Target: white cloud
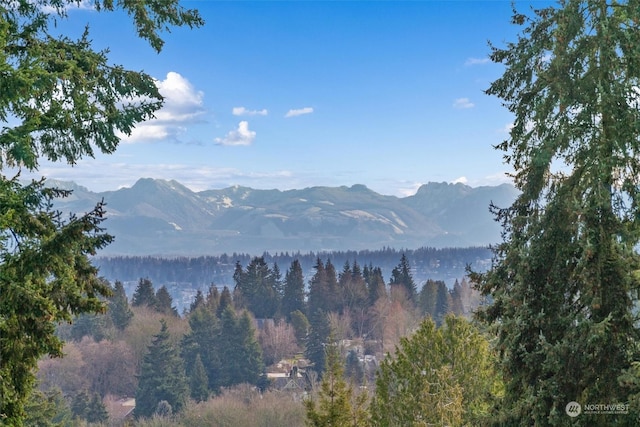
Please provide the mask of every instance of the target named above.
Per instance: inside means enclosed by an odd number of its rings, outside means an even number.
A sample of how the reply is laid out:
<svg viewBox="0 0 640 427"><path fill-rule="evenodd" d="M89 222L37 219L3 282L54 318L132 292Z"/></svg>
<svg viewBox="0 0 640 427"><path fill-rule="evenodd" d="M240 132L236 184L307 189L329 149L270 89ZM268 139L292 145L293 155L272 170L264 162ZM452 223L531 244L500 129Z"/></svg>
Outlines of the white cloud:
<svg viewBox="0 0 640 427"><path fill-rule="evenodd" d="M314 109L311 107L303 107L305 108L295 109L291 109L286 113L284 117L287 118L294 117L302 115L309 114L314 112Z"/></svg>
<svg viewBox="0 0 640 427"><path fill-rule="evenodd" d="M215 138L216 144L221 145L235 146L244 145L251 145L256 137L256 132L249 130L248 123L247 121L242 121L238 124L238 128L227 133L227 135L223 138Z"/></svg>
<svg viewBox="0 0 640 427"><path fill-rule="evenodd" d="M124 142L132 142L151 141L165 139L177 140L179 135L185 132L184 124L197 122L205 112L203 104L204 92L196 90L190 82L177 72L169 72L164 80L156 80L156 84L160 93L164 98L164 106L155 113L155 118L138 124L130 136L120 135Z"/></svg>
<svg viewBox="0 0 640 427"><path fill-rule="evenodd" d="M91 10L95 9L93 2L85 0L76 1L71 3L65 4L58 8L50 5L41 6L41 10L46 13L53 14L61 13L65 13L72 9Z"/></svg>
<svg viewBox="0 0 640 427"><path fill-rule="evenodd" d="M464 176L462 176L452 181L453 184L461 183L466 185L467 183L468 185L468 179Z"/></svg>
<svg viewBox="0 0 640 427"><path fill-rule="evenodd" d="M424 184L420 182L413 182L411 183L405 183L401 186L394 189L390 191L386 191L392 193L398 197L407 197L415 195L420 187ZM380 194L386 193L383 190Z"/></svg>
<svg viewBox="0 0 640 427"><path fill-rule="evenodd" d="M470 98L459 98L454 101L453 106L454 108L459 109L469 109L474 107L475 105L468 99Z"/></svg>
<svg viewBox="0 0 640 427"><path fill-rule="evenodd" d="M473 57L467 59L464 64L466 66L481 65L486 64L491 62L490 58L487 57L483 58L473 58Z"/></svg>
<svg viewBox="0 0 640 427"><path fill-rule="evenodd" d="M504 134L510 134L511 130L514 126L514 123L512 122L508 123L502 128L497 130L499 133Z"/></svg>
<svg viewBox="0 0 640 427"><path fill-rule="evenodd" d="M258 115L265 116L269 113L267 109L255 110L248 110L244 107L234 107L232 110L232 114L236 116L254 116Z"/></svg>

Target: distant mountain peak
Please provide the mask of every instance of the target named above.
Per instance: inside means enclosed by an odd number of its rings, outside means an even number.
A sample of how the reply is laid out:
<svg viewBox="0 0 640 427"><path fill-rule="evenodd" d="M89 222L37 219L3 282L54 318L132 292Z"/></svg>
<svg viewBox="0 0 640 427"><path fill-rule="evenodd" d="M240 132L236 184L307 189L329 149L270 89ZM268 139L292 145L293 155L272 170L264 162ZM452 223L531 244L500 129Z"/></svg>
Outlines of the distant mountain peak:
<svg viewBox="0 0 640 427"><path fill-rule="evenodd" d="M108 232L116 236L115 243L107 247L103 254L120 255L201 255L232 252L260 254L264 252L379 249L383 247L401 248L481 246L499 242L500 229L487 208L492 201L501 206L507 205L515 199L515 189L511 186L473 188L461 183L429 183L421 186L415 195L402 198L380 194L361 184L337 187L316 186L298 190L264 190L236 185L222 189L194 192L175 180L141 178L130 188L94 194L85 189L57 202L57 207L63 211L76 212L104 198L109 219L105 224Z"/></svg>

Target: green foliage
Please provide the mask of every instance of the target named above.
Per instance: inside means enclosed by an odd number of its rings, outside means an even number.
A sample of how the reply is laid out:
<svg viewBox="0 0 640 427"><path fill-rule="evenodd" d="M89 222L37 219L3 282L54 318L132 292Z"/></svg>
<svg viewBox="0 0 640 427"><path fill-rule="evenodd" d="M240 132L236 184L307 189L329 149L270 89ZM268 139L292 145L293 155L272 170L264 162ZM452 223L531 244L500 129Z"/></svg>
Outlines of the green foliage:
<svg viewBox="0 0 640 427"><path fill-rule="evenodd" d="M411 268L408 260L405 254L403 252L400 262L392 271L391 277L389 282L391 286L401 286L405 290L407 298L411 301L416 301L417 289L411 273Z"/></svg>
<svg viewBox="0 0 640 427"><path fill-rule="evenodd" d="M243 272L238 263L234 278L235 286L233 294L237 296L236 301L240 307L249 309L257 318L274 318L279 309L280 303L280 283L279 272L276 265L274 270L270 269L266 263L263 257L254 257Z"/></svg>
<svg viewBox="0 0 640 427"><path fill-rule="evenodd" d="M225 387L242 383L257 384L264 369L261 350L256 338L251 318L246 311L238 317L230 306L222 313L220 333L217 339L218 352L222 367L218 381L219 386Z"/></svg>
<svg viewBox="0 0 640 427"><path fill-rule="evenodd" d="M311 362L313 366L313 370L319 375L322 375L325 369L325 347L331 331L328 317L322 310L318 310L312 314L310 321L310 329L306 341L305 355Z"/></svg>
<svg viewBox="0 0 640 427"><path fill-rule="evenodd" d="M200 383L202 379L198 373L197 361L200 357L208 381L208 391L219 392L220 388L242 383L258 384L264 368L261 349L256 338L256 332L250 316L245 310L239 317L230 305L225 308L219 320L207 306L201 306L189 315L189 324L192 330L182 339L182 355L193 386L194 380L198 385L198 395L203 396Z"/></svg>
<svg viewBox="0 0 640 427"><path fill-rule="evenodd" d="M233 308L233 301L231 293L229 289L225 286L220 294L220 297L217 305L216 312L217 317L220 318L222 314L227 307Z"/></svg>
<svg viewBox="0 0 640 427"><path fill-rule="evenodd" d="M109 300L109 308L108 312L111 317L112 323L118 330L123 331L130 323L133 317L133 313L129 307L128 301L122 282L116 280L112 296Z"/></svg>
<svg viewBox="0 0 640 427"><path fill-rule="evenodd" d="M366 281L369 301L369 306L373 306L380 298L387 296L386 289L386 285L383 278L382 271L380 267L374 267L372 265L368 266L365 266L363 270L363 276Z"/></svg>
<svg viewBox="0 0 640 427"><path fill-rule="evenodd" d="M42 181L22 186L16 178L9 180L0 178L0 314L0 414L9 424L21 426L23 417L23 407L32 388L34 379L33 371L41 355L61 356L62 341L55 335L55 325L59 322L70 322L75 315L86 312L102 312L105 306L98 296L109 294L111 289L96 277L97 270L90 264L87 257L111 241L111 237L102 233L101 223L104 215L102 203L86 215L64 221L50 207L51 199L65 192L45 188Z"/></svg>
<svg viewBox="0 0 640 427"><path fill-rule="evenodd" d="M331 337L326 347L326 369L317 396L313 396L304 402L306 410L307 425L311 427L354 427L366 425L365 413L359 410L355 411L352 405L353 391L344 378L344 374L339 347Z"/></svg>
<svg viewBox="0 0 640 427"><path fill-rule="evenodd" d="M134 292L132 299L132 306L136 307L143 306L152 307L156 307L157 305L156 293L153 286L152 282L148 279L140 278L139 282Z"/></svg>
<svg viewBox="0 0 640 427"><path fill-rule="evenodd" d="M637 246L639 238L640 190L640 106L637 89L640 81L640 8L637 1L619 2L566 0L557 6L536 10L529 16L515 12L513 22L525 26L517 41L502 48L492 47L491 59L506 66L504 73L486 92L499 97L516 118L509 139L498 146L514 170L515 184L522 193L510 208L494 210L504 229L504 242L496 248L494 266L487 274L477 274L472 277L485 295L490 295L494 301L480 316L495 327L506 380L506 395L498 423L566 424L566 402L626 402L630 393L637 393L637 386L630 382L619 383L619 378L640 355L634 343L638 338L632 295L640 283L633 273L638 270ZM607 420L584 414L576 421L585 425L628 423L632 415L607 415Z"/></svg>
<svg viewBox="0 0 640 427"><path fill-rule="evenodd" d="M291 313L291 322L298 345L303 346L306 341L310 326L310 324L306 316L299 309Z"/></svg>
<svg viewBox="0 0 640 427"><path fill-rule="evenodd" d="M454 314L462 314L462 302L459 294L460 290L458 285L455 301L452 293L450 293L444 281L438 280L436 281L429 279L423 287L419 295L419 306L423 314L428 315L435 321L438 326L443 322L446 315L450 312L454 312L454 305L460 311Z"/></svg>
<svg viewBox="0 0 640 427"><path fill-rule="evenodd" d="M293 311L294 312L297 310L303 314L305 311L305 288L304 277L301 265L299 261L295 258L292 262L290 267L285 274L284 291L282 302L282 312L290 322Z"/></svg>
<svg viewBox="0 0 640 427"><path fill-rule="evenodd" d="M222 367L220 357L218 350L217 339L220 333L220 329L218 320L214 312L207 306L203 305L190 313L188 319L191 331L182 338L182 356L185 361L185 367L192 381L195 374L197 357L199 358L205 369L206 375L208 379L208 390L216 391L219 386L219 378Z"/></svg>
<svg viewBox="0 0 640 427"><path fill-rule="evenodd" d="M395 354L382 361L376 381L376 390L370 406L371 420L373 426L466 425L479 425L486 423L491 409L501 390L499 381L494 369L495 360L487 340L465 319L450 315L445 318L444 325L438 329L431 318L424 319L416 333L409 337L402 338Z"/></svg>
<svg viewBox="0 0 640 427"><path fill-rule="evenodd" d="M166 400L174 412L180 412L185 405L188 397L188 385L183 363L176 349L170 342L170 337L166 322L162 319L160 332L155 335L141 366L138 389L135 396L136 400L136 405L134 413L136 417L148 417L154 414L159 402Z"/></svg>
<svg viewBox="0 0 640 427"><path fill-rule="evenodd" d="M105 407L99 394L94 393L90 396L84 389L74 396L71 407L72 413L75 420L81 419L91 423L99 423L107 421L109 417Z"/></svg>
<svg viewBox="0 0 640 427"><path fill-rule="evenodd" d="M173 300L167 288L164 285L157 290L155 297L155 307L158 312L168 315L176 316L177 318L178 314L177 309L173 305Z"/></svg>
<svg viewBox="0 0 640 427"><path fill-rule="evenodd" d="M72 340L76 341L80 341L83 337L88 336L98 341L108 338L110 334L109 327L110 318L103 314L96 315L94 314L80 314L73 322L70 329L70 335Z"/></svg>
<svg viewBox="0 0 640 427"><path fill-rule="evenodd" d="M197 402L205 401L209 396L209 382L207 372L201 359L200 354L196 354L196 358L191 373L189 374L190 380L190 392L191 398Z"/></svg>
<svg viewBox="0 0 640 427"><path fill-rule="evenodd" d="M48 427L71 426L72 413L64 397L59 389L52 389L45 392L36 389L30 396L25 406L25 414L24 425L30 427Z"/></svg>

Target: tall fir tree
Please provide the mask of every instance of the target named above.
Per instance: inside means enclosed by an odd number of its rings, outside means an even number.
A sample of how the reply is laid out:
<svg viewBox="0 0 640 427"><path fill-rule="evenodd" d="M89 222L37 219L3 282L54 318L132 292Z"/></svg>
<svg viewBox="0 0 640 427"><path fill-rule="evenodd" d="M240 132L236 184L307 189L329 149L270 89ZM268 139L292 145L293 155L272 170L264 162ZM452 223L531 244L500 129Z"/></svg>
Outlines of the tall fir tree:
<svg viewBox="0 0 640 427"><path fill-rule="evenodd" d="M151 280L141 278L138 283L134 292L132 299L132 306L136 307L143 306L154 308L157 303L156 298L156 294Z"/></svg>
<svg viewBox="0 0 640 427"><path fill-rule="evenodd" d="M282 303L282 313L290 322L292 313L297 310L303 313L305 312L305 287L303 270L298 259L294 259L286 273L285 272L284 289Z"/></svg>
<svg viewBox="0 0 640 427"><path fill-rule="evenodd" d="M491 84L486 93L499 97L515 118L508 139L498 146L514 170L514 183L521 193L511 207L494 210L503 226L504 241L496 248L494 266L488 273L471 276L485 295L492 297L493 303L481 312L481 317L495 327L506 381L506 393L499 423L553 425L567 423L566 403L626 402L632 390L618 380L639 356L632 293L638 289L638 256L640 204L640 92L640 6L637 1L565 0L554 6L544 7L527 14L514 11L513 22L524 27L517 40L501 48L492 46L491 59L505 66L503 75ZM576 422L585 425L628 425L638 414L582 414Z"/></svg>
<svg viewBox="0 0 640 427"><path fill-rule="evenodd" d="M142 362L138 388L135 395L136 405L133 414L137 417L151 417L162 400L168 402L174 412L180 412L184 407L189 396L188 383L184 368L183 362L179 355L177 350L171 342L167 325L163 318L161 322L161 331L155 335Z"/></svg>
<svg viewBox="0 0 640 427"><path fill-rule="evenodd" d="M383 276L382 271L380 267L374 267L370 265L363 270L363 275L365 279L367 285L368 295L368 300L369 306L373 306L379 299L383 297L387 297L386 286Z"/></svg>
<svg viewBox="0 0 640 427"><path fill-rule="evenodd" d="M433 319L439 327L444 320L445 316L450 312L452 303L451 302L451 296L447 287L444 281L437 281L437 290L434 313Z"/></svg>
<svg viewBox="0 0 640 427"><path fill-rule="evenodd" d="M227 307L221 315L219 334L216 339L216 348L219 356L221 368L219 375L218 382L221 387L228 387L232 385L243 383L257 384L264 368L261 350L255 335L255 330L249 315L245 310L239 317L232 307Z"/></svg>
<svg viewBox="0 0 640 427"><path fill-rule="evenodd" d="M309 333L306 340L305 355L311 362L313 365L313 369L317 374L321 376L325 369L325 350L331 330L329 320L327 314L321 310L319 308L309 319L310 326Z"/></svg>
<svg viewBox="0 0 640 427"><path fill-rule="evenodd" d="M306 411L307 425L311 427L358 427L366 425L366 413L358 405L354 408L352 404L354 397L354 391L345 379L342 359L338 345L330 336L326 348L325 360L326 370L323 376L317 396L313 396L304 401Z"/></svg>
<svg viewBox="0 0 640 427"><path fill-rule="evenodd" d="M233 299L229 288L225 286L220 294L219 302L216 308L216 314L218 318L222 318L222 314L228 307L233 308Z"/></svg>
<svg viewBox="0 0 640 427"><path fill-rule="evenodd" d="M189 375L190 395L193 400L197 402L207 401L209 394L209 382L207 373L199 353L197 353L193 366Z"/></svg>
<svg viewBox="0 0 640 427"><path fill-rule="evenodd" d="M405 292L408 299L413 302L416 303L417 288L412 276L409 262L404 252L399 263L392 271L389 282L390 286L400 286Z"/></svg>
<svg viewBox="0 0 640 427"><path fill-rule="evenodd" d="M314 265L315 273L309 282L308 309L308 318L315 314L319 310L325 312L329 310L329 292L327 276L324 263L320 258L317 258L315 266Z"/></svg>
<svg viewBox="0 0 640 427"><path fill-rule="evenodd" d="M115 281L113 294L109 300L109 314L111 317L113 325L119 330L122 331L129 325L134 315L130 308L123 284L119 281Z"/></svg>
<svg viewBox="0 0 640 427"><path fill-rule="evenodd" d="M185 364L185 369L189 376L193 380L193 376L196 371L196 360L199 358L205 370L208 381L208 391L217 391L220 386L219 379L223 368L218 349L217 338L220 333L220 327L218 318L208 305L201 305L190 313L188 317L188 322L191 330L183 336L181 344L181 354ZM201 395L200 391L197 392Z"/></svg>
<svg viewBox="0 0 640 427"><path fill-rule="evenodd" d="M157 291L155 295L155 304L154 308L159 312L163 314L177 317L178 315L177 309L173 305L173 299L165 285L162 285Z"/></svg>

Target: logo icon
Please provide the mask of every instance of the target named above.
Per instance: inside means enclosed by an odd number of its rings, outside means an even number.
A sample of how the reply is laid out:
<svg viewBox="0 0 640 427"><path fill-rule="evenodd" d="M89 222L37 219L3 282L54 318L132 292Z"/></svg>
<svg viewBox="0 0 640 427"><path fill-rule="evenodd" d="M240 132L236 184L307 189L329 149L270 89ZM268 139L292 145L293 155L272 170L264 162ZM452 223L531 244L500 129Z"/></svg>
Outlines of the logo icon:
<svg viewBox="0 0 640 427"><path fill-rule="evenodd" d="M582 410L581 406L578 402L572 401L566 405L565 410L566 414L571 417L576 417L580 414Z"/></svg>

